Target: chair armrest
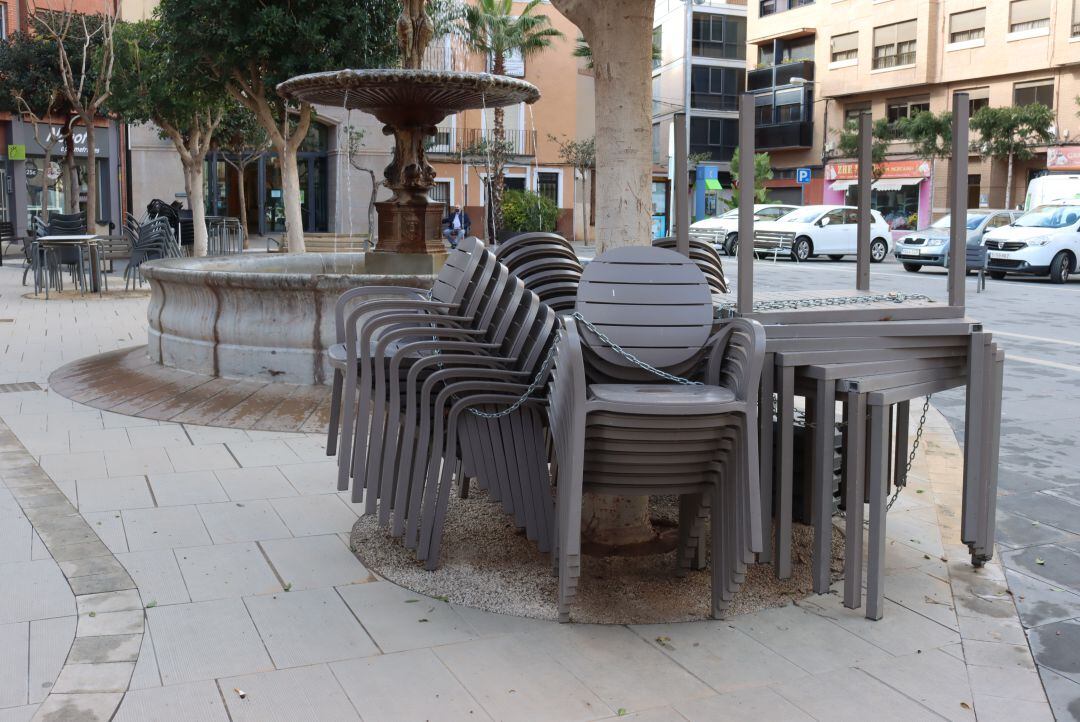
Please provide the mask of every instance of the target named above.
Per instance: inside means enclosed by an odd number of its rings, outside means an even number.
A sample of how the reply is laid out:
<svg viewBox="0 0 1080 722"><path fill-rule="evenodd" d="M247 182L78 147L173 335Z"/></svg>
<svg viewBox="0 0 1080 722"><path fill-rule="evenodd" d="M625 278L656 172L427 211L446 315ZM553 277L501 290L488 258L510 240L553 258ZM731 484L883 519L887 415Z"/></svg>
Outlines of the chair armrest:
<svg viewBox="0 0 1080 722"><path fill-rule="evenodd" d="M412 287L390 286L363 286L347 290L340 295L335 304L335 316L339 340L344 336L345 310L346 304L355 299L366 296L377 295L383 296L396 294L406 297L412 297L412 300L427 300L424 290Z"/></svg>

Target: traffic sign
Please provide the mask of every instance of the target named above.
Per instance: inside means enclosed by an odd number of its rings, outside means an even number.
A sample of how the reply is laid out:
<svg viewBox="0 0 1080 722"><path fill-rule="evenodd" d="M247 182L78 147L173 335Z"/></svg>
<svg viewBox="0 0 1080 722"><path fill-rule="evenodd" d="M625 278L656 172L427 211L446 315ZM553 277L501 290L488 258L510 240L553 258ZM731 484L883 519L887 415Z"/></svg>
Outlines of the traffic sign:
<svg viewBox="0 0 1080 722"><path fill-rule="evenodd" d="M801 184L806 184L810 183L811 179L811 168L798 168L796 171L796 181Z"/></svg>

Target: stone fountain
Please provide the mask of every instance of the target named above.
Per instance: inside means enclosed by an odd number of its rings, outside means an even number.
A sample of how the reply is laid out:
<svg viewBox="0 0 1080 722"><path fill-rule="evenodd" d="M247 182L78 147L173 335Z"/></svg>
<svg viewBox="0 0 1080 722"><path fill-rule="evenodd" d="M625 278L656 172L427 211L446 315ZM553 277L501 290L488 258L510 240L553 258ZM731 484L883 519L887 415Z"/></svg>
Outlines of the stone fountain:
<svg viewBox="0 0 1080 722"><path fill-rule="evenodd" d="M335 339L334 303L342 291L355 286L402 285L429 288L447 256L441 233L442 207L427 197L436 176L423 147L449 113L536 101L540 94L534 86L522 80L482 73L421 70L425 48L433 36L433 25L426 11L427 0L404 0L404 9L396 24L403 69L344 70L303 75L282 83L277 89L286 98L369 112L384 124L383 132L394 137L393 160L384 172L386 186L393 191L392 199L377 204L379 244L375 250L364 254L318 254L167 259L144 264L143 269L152 291L148 311L148 352L150 359L164 366L205 375L297 384L325 384L332 375L324 350Z"/></svg>
<svg viewBox="0 0 1080 722"><path fill-rule="evenodd" d="M426 11L427 0L406 0L396 26L403 64L402 69L346 70L309 74L290 79L277 86L280 94L295 100L368 112L384 124L383 132L394 137L393 161L384 169L385 184L394 194L392 199L377 204L379 247L366 258L367 273L404 274L436 274L447 257L441 235L442 207L429 201L428 193L435 183L435 171L426 158L424 147L426 139L436 135L436 126L453 112L535 102L541 95L535 86L522 80L484 73L421 70L425 50L434 33L432 22Z"/></svg>

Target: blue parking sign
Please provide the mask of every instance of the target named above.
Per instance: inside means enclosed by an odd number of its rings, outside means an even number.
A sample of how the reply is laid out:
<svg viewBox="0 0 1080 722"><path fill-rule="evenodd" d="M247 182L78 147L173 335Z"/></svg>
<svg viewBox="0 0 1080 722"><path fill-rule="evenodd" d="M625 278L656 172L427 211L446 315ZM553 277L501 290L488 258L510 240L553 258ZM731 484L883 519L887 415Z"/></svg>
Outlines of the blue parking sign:
<svg viewBox="0 0 1080 722"><path fill-rule="evenodd" d="M806 184L810 183L811 179L811 168L798 168L796 171L796 181L801 184Z"/></svg>

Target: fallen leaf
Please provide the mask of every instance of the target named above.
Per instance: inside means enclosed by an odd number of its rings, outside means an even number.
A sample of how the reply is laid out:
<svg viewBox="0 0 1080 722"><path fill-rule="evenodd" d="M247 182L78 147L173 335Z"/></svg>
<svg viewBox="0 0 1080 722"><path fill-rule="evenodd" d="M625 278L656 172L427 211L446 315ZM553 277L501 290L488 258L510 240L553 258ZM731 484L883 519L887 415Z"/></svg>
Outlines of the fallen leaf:
<svg viewBox="0 0 1080 722"><path fill-rule="evenodd" d="M426 623L430 621L426 618L422 618L417 621L420 623Z"/></svg>
<svg viewBox="0 0 1080 722"><path fill-rule="evenodd" d="M1036 558L1035 563L1038 565L1045 565L1045 561L1041 558Z"/></svg>
<svg viewBox="0 0 1080 722"><path fill-rule="evenodd" d="M960 706L964 709L970 710L971 708L966 702L962 702L961 701Z"/></svg>
<svg viewBox="0 0 1080 722"><path fill-rule="evenodd" d="M624 716L628 714L627 709L619 707L617 711L617 716L620 716L618 717Z"/></svg>
<svg viewBox="0 0 1080 722"><path fill-rule="evenodd" d="M421 600L413 598L408 599L404 600L404 603L417 603Z"/></svg>
<svg viewBox="0 0 1080 722"><path fill-rule="evenodd" d="M97 613L94 611L90 611L92 612L89 612L88 616L92 618L95 617Z"/></svg>
<svg viewBox="0 0 1080 722"><path fill-rule="evenodd" d="M285 592L287 592L291 591L292 586L292 582L289 582L284 584L283 588Z"/></svg>
<svg viewBox="0 0 1080 722"><path fill-rule="evenodd" d="M441 595L436 595L433 597L437 600L448 603L450 601L448 597Z"/></svg>
<svg viewBox="0 0 1080 722"><path fill-rule="evenodd" d="M146 604L146 608L148 609L153 608L157 606L157 604L156 600L151 600L150 602Z"/></svg>

